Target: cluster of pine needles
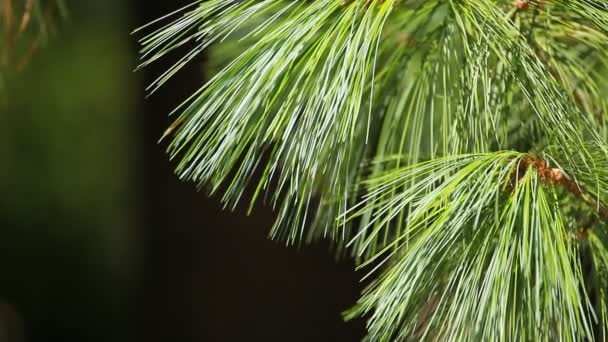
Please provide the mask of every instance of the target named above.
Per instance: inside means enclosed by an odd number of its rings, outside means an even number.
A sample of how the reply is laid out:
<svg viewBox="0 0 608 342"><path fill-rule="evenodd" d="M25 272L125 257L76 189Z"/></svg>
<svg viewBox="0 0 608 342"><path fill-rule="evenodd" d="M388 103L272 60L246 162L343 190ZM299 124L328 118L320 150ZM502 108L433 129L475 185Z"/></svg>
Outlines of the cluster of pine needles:
<svg viewBox="0 0 608 342"><path fill-rule="evenodd" d="M341 255L351 256L363 271L367 289L345 317L367 317L370 340L557 341L607 340L608 330L608 3L601 0L349 0L200 0L140 29L142 67L171 55L182 56L148 88L152 94L204 51L225 57L219 70L175 110L176 120L164 134L170 156L177 161L177 175L221 197L228 208L264 199L277 209L277 220L270 235L289 244L330 238Z"/></svg>

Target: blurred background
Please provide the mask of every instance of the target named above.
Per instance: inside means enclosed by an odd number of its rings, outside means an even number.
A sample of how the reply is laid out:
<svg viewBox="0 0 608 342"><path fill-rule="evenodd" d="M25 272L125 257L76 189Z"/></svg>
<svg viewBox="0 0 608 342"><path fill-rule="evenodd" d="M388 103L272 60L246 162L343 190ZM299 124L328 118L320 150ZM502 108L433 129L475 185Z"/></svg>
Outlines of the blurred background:
<svg viewBox="0 0 608 342"><path fill-rule="evenodd" d="M11 17L0 16L5 32L0 52L3 57L0 79L0 341L215 341L290 340L353 341L361 339L365 331L363 321L343 322L341 312L356 302L362 286L351 262L335 261L326 244L288 248L265 238L275 216L268 206L259 205L250 217L243 210L224 212L217 198L209 198L190 184L178 182L158 138L170 121L166 115L208 77L206 65L213 65L212 57L202 57L146 101L144 87L170 63L169 59L137 73L137 45L130 31L191 1L130 0L66 1L68 17L49 29L47 42L36 42L35 50L24 35L12 49L6 42ZM0 7L15 3L23 5L24 0L0 0Z"/></svg>

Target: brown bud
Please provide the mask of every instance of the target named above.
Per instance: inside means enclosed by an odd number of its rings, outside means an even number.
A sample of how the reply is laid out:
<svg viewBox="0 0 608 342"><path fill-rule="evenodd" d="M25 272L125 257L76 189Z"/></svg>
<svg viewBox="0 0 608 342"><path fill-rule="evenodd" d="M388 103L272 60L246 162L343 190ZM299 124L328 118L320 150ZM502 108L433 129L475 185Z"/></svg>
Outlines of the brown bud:
<svg viewBox="0 0 608 342"><path fill-rule="evenodd" d="M519 10L525 10L527 9L529 5L529 1L527 0L514 0L511 4Z"/></svg>

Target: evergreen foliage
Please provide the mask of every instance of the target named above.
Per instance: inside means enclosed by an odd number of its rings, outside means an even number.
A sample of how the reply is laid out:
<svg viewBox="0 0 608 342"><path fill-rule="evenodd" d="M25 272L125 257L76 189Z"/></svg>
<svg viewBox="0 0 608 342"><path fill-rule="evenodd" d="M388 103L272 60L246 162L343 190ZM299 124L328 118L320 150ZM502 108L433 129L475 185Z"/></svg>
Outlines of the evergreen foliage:
<svg viewBox="0 0 608 342"><path fill-rule="evenodd" d="M608 327L608 154L608 78L608 3L598 0L475 1L467 0L213 0L196 2L140 29L142 68L180 50L183 57L149 86L151 94L208 47L216 55L232 56L212 78L176 109L177 118L165 134L170 156L178 161L176 174L219 196L230 209L246 199L251 204L269 193L279 215L270 235L289 244L321 238L331 239L342 253L349 253L366 273L367 288L359 302L344 317L368 317L369 340L605 340ZM245 187L254 186L253 198L244 199Z"/></svg>

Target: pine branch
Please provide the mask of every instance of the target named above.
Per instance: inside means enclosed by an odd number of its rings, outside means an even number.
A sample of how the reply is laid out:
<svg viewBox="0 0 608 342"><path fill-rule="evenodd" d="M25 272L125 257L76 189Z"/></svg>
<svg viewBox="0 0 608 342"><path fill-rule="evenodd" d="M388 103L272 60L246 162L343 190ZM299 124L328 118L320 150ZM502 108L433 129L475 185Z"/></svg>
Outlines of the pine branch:
<svg viewBox="0 0 608 342"><path fill-rule="evenodd" d="M592 340L605 335L608 302L602 287L608 277L608 239L603 232L583 227L588 239L577 239L580 218L593 210L600 220L608 220L608 122L607 117L608 61L608 5L596 0L507 2L461 0L351 1L210 0L196 2L142 29L153 31L142 38L142 67L192 44L180 60L148 87L152 94L207 47L218 55L233 56L200 90L175 110L180 115L166 132L171 157L178 159L177 175L220 195L230 209L242 199L246 185L253 184L256 188L251 203L269 191L279 216L271 235L291 243L325 237L350 254L375 278L349 316L368 315L371 340L440 339L471 340ZM588 249L595 268L589 273L582 271L580 248ZM597 292L599 300L593 303L585 289ZM262 176L253 180L256 169Z"/></svg>
<svg viewBox="0 0 608 342"><path fill-rule="evenodd" d="M527 169L532 166L535 168L539 175L541 180L555 186L561 186L577 198L585 203L595 210L601 219L607 223L608 223L608 207L598 198L584 189L581 185L577 183L566 175L563 170L557 167L552 168L547 166L547 162L543 159L538 159L531 157L527 157L522 159L520 167L522 171Z"/></svg>
<svg viewBox="0 0 608 342"><path fill-rule="evenodd" d="M574 259L559 210L551 205L549 194L552 190L541 184L542 178L532 164L525 162L526 156L511 151L492 154L460 156L409 167L369 181L369 191L361 204L350 213L352 219L372 210L374 232L391 227L386 224L392 220L390 208L397 206L410 206L409 230L392 239L393 243L377 253L367 264L375 264L372 274L384 264L386 270L366 291L360 303L349 313L349 317L373 311L370 321L370 337L374 340L403 340L416 330L428 299L437 296L441 298L423 334L423 338L436 339L513 340L518 336L551 336L559 340L575 340L584 335L590 336L591 321L587 311L589 300L583 293L571 296L584 281L578 262ZM399 197L379 198L373 194L385 194L387 186L403 188ZM560 308L568 312L568 318L555 316L549 311L542 311L543 307ZM513 189L506 189L510 175L521 172ZM374 234L358 237L370 241ZM549 282L541 286L534 278ZM509 199L503 208L504 195ZM556 266L552 260L561 260Z"/></svg>

